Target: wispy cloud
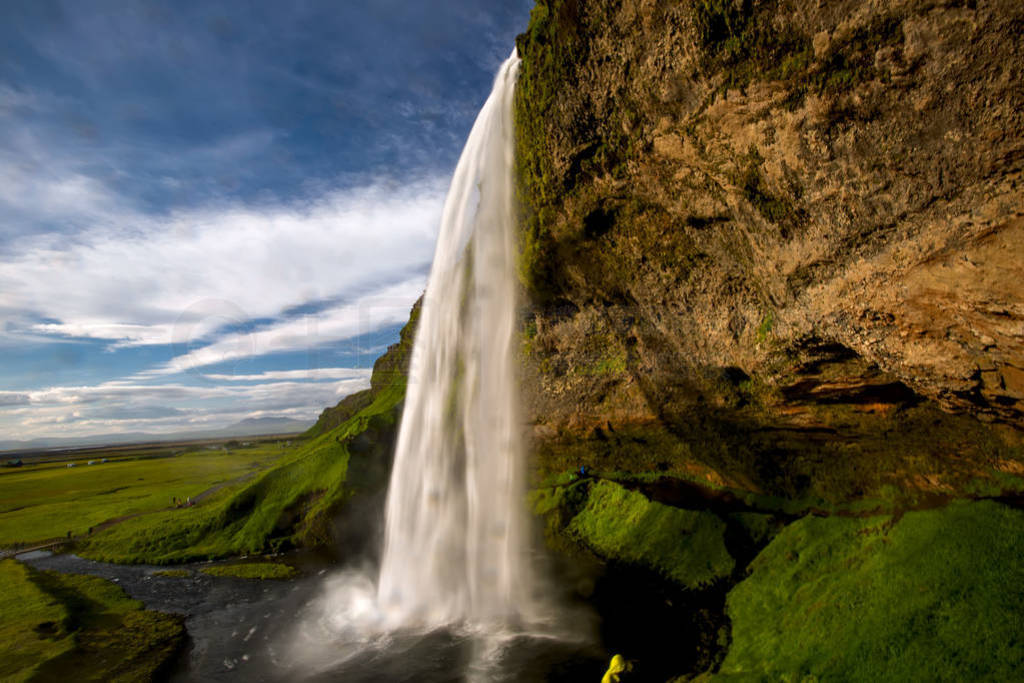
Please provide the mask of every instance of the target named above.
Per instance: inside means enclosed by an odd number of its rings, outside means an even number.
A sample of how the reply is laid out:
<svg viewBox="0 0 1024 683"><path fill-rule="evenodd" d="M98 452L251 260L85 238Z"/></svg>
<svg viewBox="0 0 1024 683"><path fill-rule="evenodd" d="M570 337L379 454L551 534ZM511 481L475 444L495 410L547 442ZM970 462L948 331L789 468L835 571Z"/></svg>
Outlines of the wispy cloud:
<svg viewBox="0 0 1024 683"><path fill-rule="evenodd" d="M351 303L331 308L318 314L280 321L253 332L240 332L224 334L211 343L175 357L158 367L144 372L140 376L167 375L193 371L206 366L276 353L299 350L310 350L338 341L355 338L378 329L405 322L408 318L410 306L422 290L424 277L416 277L398 284L382 288Z"/></svg>
<svg viewBox="0 0 1024 683"><path fill-rule="evenodd" d="M268 371L257 374L225 374L209 373L201 375L206 379L217 381L227 381L231 382L242 381L298 380L318 381L348 379L360 379L368 381L373 370L366 368L313 368L307 369L276 371Z"/></svg>
<svg viewBox="0 0 1024 683"><path fill-rule="evenodd" d="M5 392L0 392L0 407L27 405L30 403L30 398L27 394L21 393L3 391Z"/></svg>
<svg viewBox="0 0 1024 683"><path fill-rule="evenodd" d="M62 436L88 436L136 429L164 433L204 427L221 427L246 417L285 416L312 422L323 407L337 402L338 398L369 386L369 377L357 370L347 370L351 374L342 380L322 381L270 381L254 384L191 386L178 383L156 384L113 382L92 386L57 386L20 394L0 393L0 429L4 435L25 439L41 436L53 436L53 426L60 426ZM337 375L341 369L333 369Z"/></svg>
<svg viewBox="0 0 1024 683"><path fill-rule="evenodd" d="M393 310L367 317L367 303L339 306L315 318L286 319L289 311L320 300L383 301L406 312L424 283L444 194L443 183L433 179L403 187L381 182L334 192L311 202L258 209L240 206L201 209L162 217L143 216L129 210L89 227L71 239L60 233L38 235L9 250L0 267L0 307L21 317L48 321L33 324L28 331L40 334L109 340L114 347L154 344L188 345L210 339L217 330L247 325L254 320L282 320L259 337L274 341L251 349L248 354L306 347L311 343L310 324L324 341L346 337L397 321ZM204 356L243 357L238 344L253 340L251 334L233 334ZM331 311L343 316L344 320L331 319Z"/></svg>

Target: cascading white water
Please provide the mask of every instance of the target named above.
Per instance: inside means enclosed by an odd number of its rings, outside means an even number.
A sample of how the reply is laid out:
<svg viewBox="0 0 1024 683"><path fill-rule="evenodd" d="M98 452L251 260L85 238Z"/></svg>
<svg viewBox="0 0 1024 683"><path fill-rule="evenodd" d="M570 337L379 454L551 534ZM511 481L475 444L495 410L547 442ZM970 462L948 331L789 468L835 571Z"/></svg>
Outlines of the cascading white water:
<svg viewBox="0 0 1024 683"><path fill-rule="evenodd" d="M555 610L548 589L539 591L528 553L524 471L516 361L517 299L512 102L519 61L515 51L500 69L491 93L475 123L459 161L444 208L440 232L414 342L408 386L386 506L385 547L376 583L365 573L349 569L326 579L324 596L310 604L289 645L289 660L307 672L341 671L367 653L399 659L423 637L446 643L444 634L471 637L473 654L464 664L466 680L496 680L505 645L526 639L569 642L587 630L590 616L576 610L563 628L564 605ZM449 671L422 680L452 680Z"/></svg>
<svg viewBox="0 0 1024 683"><path fill-rule="evenodd" d="M515 216L513 176L514 154L512 99L520 60L515 52L501 67L491 93L475 123L459 161L446 201L437 246L414 342L409 381L387 501L385 544L378 584L378 605L392 623L429 627L459 622L484 624L517 620L530 608L531 579L526 553L523 468L515 358L517 318Z"/></svg>

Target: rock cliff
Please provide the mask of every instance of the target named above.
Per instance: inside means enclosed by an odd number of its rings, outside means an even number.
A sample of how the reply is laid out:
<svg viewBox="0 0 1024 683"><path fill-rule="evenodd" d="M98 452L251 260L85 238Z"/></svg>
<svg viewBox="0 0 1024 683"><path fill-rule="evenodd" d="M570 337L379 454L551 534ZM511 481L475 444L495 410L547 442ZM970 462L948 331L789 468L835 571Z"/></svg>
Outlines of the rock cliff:
<svg viewBox="0 0 1024 683"><path fill-rule="evenodd" d="M834 503L1004 492L1024 473L1024 76L1024 5L1014 0L811 1L699 0L695 2L540 0L518 45L523 63L516 104L520 196L524 209L522 279L533 301L524 330L525 373L538 465L548 474L578 468L658 474L764 495Z"/></svg>

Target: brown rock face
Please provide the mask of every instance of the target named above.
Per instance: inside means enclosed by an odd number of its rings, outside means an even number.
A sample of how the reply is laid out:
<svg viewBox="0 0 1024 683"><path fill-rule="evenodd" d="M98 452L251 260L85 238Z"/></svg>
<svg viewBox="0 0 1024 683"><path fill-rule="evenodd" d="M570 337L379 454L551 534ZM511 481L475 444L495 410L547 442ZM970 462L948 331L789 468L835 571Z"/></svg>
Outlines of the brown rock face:
<svg viewBox="0 0 1024 683"><path fill-rule="evenodd" d="M535 301L525 334L526 372L540 465L549 471L577 466L667 472L770 493L844 500L919 489L959 493L1002 486L1019 467L1024 421L1024 184L1024 5L1016 0L863 2L704 0L697 2L541 0L519 45L524 61L517 101L521 198L524 205L523 278Z"/></svg>

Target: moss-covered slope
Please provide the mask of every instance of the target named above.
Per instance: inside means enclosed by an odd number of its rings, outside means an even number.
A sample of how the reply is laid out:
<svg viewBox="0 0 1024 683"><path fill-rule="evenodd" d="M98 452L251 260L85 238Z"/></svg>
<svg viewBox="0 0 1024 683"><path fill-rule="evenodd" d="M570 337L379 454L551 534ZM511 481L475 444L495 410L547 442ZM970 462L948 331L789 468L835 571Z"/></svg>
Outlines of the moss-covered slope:
<svg viewBox="0 0 1024 683"><path fill-rule="evenodd" d="M1024 616L1024 567L1019 550L1024 540L1024 513L996 503L982 502L908 513L900 518L806 518L787 527L750 565L750 576L729 593L727 610L732 622L732 642L717 679L776 680L1013 680L1024 665Z"/></svg>
<svg viewBox="0 0 1024 683"><path fill-rule="evenodd" d="M644 567L685 588L700 589L732 574L735 563L726 548L724 540L726 526L715 514L671 507L651 501L641 494L608 480L585 480L572 484L536 490L532 493L534 512L548 517L548 534L557 544L559 535L602 558Z"/></svg>

